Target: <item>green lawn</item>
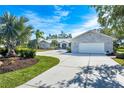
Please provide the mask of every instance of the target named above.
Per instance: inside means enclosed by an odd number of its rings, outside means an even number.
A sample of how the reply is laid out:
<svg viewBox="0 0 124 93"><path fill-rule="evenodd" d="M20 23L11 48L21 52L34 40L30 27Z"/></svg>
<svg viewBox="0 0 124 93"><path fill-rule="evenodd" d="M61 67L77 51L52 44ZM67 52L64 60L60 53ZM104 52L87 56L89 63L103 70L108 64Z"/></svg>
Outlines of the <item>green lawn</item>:
<svg viewBox="0 0 124 93"><path fill-rule="evenodd" d="M0 87L3 88L12 88L20 85L26 82L40 74L54 66L58 64L59 63L59 59L53 57L41 56L36 56L36 58L38 61L38 63L30 67L22 69L15 71L2 74L0 74Z"/></svg>
<svg viewBox="0 0 124 93"><path fill-rule="evenodd" d="M115 61L123 66L124 66L124 59L115 58L112 60L116 60Z"/></svg>

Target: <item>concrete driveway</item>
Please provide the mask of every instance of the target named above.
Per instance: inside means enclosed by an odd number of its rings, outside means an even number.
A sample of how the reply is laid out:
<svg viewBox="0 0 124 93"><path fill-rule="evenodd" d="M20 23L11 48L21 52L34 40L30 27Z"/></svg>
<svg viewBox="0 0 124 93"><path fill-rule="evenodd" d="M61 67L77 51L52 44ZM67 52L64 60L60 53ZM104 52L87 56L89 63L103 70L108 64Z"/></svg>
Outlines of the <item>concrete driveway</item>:
<svg viewBox="0 0 124 93"><path fill-rule="evenodd" d="M56 57L60 59L60 63L56 66L47 71L31 80L24 84L18 87L25 88L47 88L66 88L70 87L75 88L81 88L79 87L86 88L120 88L124 87L124 67L123 67L118 64L113 60L105 55L101 54L72 54L64 53L67 51L63 50L53 50L49 51L43 52L38 52L37 55L51 56Z"/></svg>

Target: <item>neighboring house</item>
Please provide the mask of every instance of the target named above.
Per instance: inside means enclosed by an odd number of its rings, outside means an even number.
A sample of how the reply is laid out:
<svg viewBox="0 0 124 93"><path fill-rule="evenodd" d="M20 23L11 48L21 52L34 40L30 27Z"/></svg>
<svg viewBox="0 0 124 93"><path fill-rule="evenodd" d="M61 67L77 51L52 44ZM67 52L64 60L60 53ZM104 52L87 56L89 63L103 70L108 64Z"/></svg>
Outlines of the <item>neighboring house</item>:
<svg viewBox="0 0 124 93"><path fill-rule="evenodd" d="M109 53L113 53L113 42L112 37L106 35L98 32L95 30L91 30L93 31L89 31L82 34L72 39L71 47L72 53L102 53L106 54Z"/></svg>
<svg viewBox="0 0 124 93"><path fill-rule="evenodd" d="M71 39L57 39L58 43L58 47L64 49L68 48L66 47L71 47Z"/></svg>
<svg viewBox="0 0 124 93"><path fill-rule="evenodd" d="M50 43L44 40L43 40L39 42L39 48L46 49L50 48Z"/></svg>
<svg viewBox="0 0 124 93"><path fill-rule="evenodd" d="M71 39L70 38L68 39L53 39L43 40L43 39L39 41L39 48L47 49L51 47L50 45L51 45L52 40L57 40L58 44L58 48L62 49L66 49L67 47L71 47Z"/></svg>

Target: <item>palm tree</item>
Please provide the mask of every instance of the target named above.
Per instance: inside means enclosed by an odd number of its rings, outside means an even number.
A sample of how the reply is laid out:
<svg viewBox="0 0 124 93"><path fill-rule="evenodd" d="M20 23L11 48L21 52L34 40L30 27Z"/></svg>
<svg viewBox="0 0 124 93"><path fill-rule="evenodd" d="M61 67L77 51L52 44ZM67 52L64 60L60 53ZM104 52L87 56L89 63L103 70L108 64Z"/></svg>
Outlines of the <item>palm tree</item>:
<svg viewBox="0 0 124 93"><path fill-rule="evenodd" d="M45 33L39 30L36 30L35 34L36 38L36 42L37 42L36 48L39 48L39 43L38 45L39 38L45 38L43 36L44 34Z"/></svg>
<svg viewBox="0 0 124 93"><path fill-rule="evenodd" d="M24 18L25 17L20 17L19 21L18 19L18 23L17 27L20 33L19 34L18 39L18 43L21 44L27 43L29 41L30 37L33 32L32 29L34 28L31 26L25 26L24 22L25 23L28 22L28 19Z"/></svg>
<svg viewBox="0 0 124 93"><path fill-rule="evenodd" d="M4 15L0 17L0 25L2 26L0 32L0 36L2 36L4 40L4 44L5 46L8 50L7 56L16 56L15 49L17 45L17 42L20 42L20 44L29 38L32 28L31 26L25 26L25 23L29 20L23 17L17 18L17 17L12 15L8 12L6 12L3 14Z"/></svg>
<svg viewBox="0 0 124 93"><path fill-rule="evenodd" d="M56 40L52 40L51 45L51 46L53 49L57 49L58 47L58 41Z"/></svg>

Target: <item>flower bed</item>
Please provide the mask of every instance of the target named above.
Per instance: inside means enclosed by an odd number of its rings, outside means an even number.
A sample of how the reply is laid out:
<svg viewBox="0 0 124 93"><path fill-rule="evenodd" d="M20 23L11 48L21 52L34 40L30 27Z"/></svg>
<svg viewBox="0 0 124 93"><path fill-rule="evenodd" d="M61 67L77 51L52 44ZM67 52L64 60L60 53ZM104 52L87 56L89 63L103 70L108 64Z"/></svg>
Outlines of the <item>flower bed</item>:
<svg viewBox="0 0 124 93"><path fill-rule="evenodd" d="M10 58L1 58L0 61L0 73L4 73L17 70L17 69L21 69L27 67L28 67L37 63L37 60L33 58L26 58L16 57L12 57Z"/></svg>

